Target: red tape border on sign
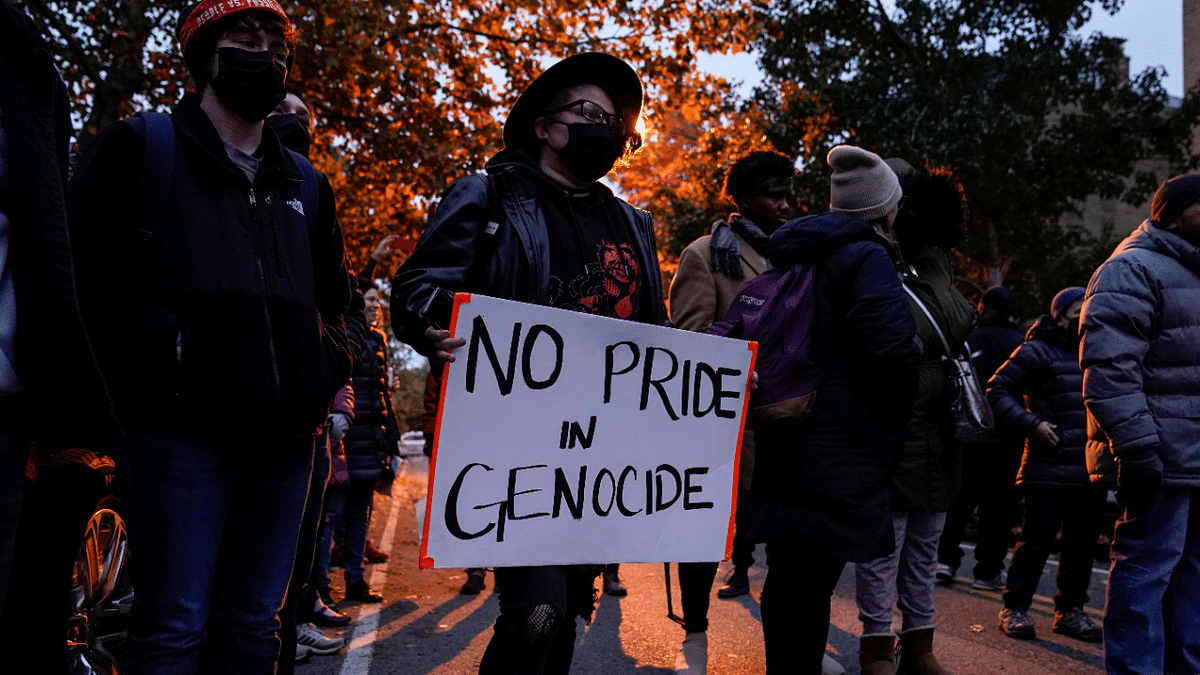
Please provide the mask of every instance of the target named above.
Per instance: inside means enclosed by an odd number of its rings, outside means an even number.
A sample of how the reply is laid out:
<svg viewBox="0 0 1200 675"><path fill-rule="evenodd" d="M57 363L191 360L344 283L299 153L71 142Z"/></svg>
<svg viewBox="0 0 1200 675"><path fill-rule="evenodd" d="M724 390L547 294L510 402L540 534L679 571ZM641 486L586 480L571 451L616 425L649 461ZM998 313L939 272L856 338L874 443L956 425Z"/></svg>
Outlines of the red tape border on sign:
<svg viewBox="0 0 1200 675"><path fill-rule="evenodd" d="M743 398L742 424L739 429L734 461L733 472L731 507L724 558L727 561L731 559L735 529L739 480L740 480L740 459L743 446L746 418L748 412L749 396L756 366L758 343L751 341L746 345L751 352L751 360L747 375L746 385Z"/></svg>
<svg viewBox="0 0 1200 675"><path fill-rule="evenodd" d="M435 435L430 462L426 503L426 510L422 536L419 563L419 569L432 569L435 565L435 560L427 555L428 540L432 507L432 500L434 485L434 479L440 441L448 369L454 364L444 363L443 368L435 426ZM468 293L456 293L449 331L452 337L457 335L457 324L461 305L469 303L472 295Z"/></svg>

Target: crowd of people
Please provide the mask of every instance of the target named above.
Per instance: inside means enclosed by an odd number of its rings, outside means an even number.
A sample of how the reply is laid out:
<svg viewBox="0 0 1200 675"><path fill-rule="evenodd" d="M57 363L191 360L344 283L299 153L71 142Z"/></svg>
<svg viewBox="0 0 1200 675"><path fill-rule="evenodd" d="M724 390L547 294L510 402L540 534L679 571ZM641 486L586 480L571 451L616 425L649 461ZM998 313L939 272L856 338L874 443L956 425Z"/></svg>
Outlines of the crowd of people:
<svg viewBox="0 0 1200 675"><path fill-rule="evenodd" d="M791 426L763 427L743 436L733 571L717 596L746 595L755 544L767 544L762 621L768 674L836 672L825 653L834 585L852 563L862 630L858 658L864 675L945 675L934 649L935 583L957 583L965 521L978 511L980 528L973 587L1003 593L998 628L1012 639L1036 636L1029 606L1049 555L1059 553L1053 632L1103 645L1110 674L1200 673L1200 639L1190 623L1200 601L1200 405L1200 174L1180 175L1161 184L1142 223L1083 286L1062 289L1022 339L1010 290L988 288L976 308L957 289L948 254L966 235L963 198L954 175L845 144L829 151L829 212L792 218L795 160L774 151L729 158L722 192L737 210L683 250L669 292L664 292L651 215L622 200L600 181L641 146L642 82L630 64L604 53L582 53L553 64L522 92L504 122L502 152L444 193L420 240L392 279L389 308L394 335L431 360L429 391L466 341L447 330L456 291L701 332L722 319L747 282L767 272L805 264L813 270L811 345L819 373L810 411ZM346 643L321 631L352 620L337 609L330 569L339 551L346 602L383 603L364 575L373 494L395 477L400 433L390 393L388 346L374 266L392 247L382 241L360 275L348 269L330 182L306 160L314 121L301 92L286 85L298 34L276 0L191 2L180 13L177 40L194 87L168 114L142 113L104 128L69 170L67 96L38 27L6 0L0 12L0 644L25 639L32 625L15 571L41 560L26 538L34 520L27 465L61 448L101 448L114 459L131 540L134 598L121 667L124 673L289 673L303 657L338 652ZM578 623L595 611L597 576L611 596L625 595L616 564L494 568L499 615L479 668L482 675L569 673ZM691 675L707 672L708 610L718 564L679 563L684 632L673 669ZM946 362L963 351L974 359L997 423L983 438L955 434ZM1123 513L1115 528L1103 628L1083 612L1105 497L1114 487ZM31 672L61 672L62 650L30 640ZM1007 569L1008 536L1021 503L1025 516ZM486 589L485 569L471 569L463 594Z"/></svg>

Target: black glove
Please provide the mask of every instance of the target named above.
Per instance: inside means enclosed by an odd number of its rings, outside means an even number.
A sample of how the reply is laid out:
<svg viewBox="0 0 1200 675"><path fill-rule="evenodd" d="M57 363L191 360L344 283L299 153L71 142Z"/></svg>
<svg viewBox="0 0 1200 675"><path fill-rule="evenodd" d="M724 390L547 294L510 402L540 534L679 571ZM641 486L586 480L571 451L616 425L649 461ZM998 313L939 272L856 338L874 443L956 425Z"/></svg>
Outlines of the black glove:
<svg viewBox="0 0 1200 675"><path fill-rule="evenodd" d="M389 454L385 454L382 459L381 472L381 480L388 482L394 481L396 477L396 466L393 462L393 458L397 455Z"/></svg>
<svg viewBox="0 0 1200 675"><path fill-rule="evenodd" d="M1163 463L1157 453L1157 448L1149 448L1117 456L1117 481L1119 489L1130 491L1147 491L1160 487L1163 481Z"/></svg>

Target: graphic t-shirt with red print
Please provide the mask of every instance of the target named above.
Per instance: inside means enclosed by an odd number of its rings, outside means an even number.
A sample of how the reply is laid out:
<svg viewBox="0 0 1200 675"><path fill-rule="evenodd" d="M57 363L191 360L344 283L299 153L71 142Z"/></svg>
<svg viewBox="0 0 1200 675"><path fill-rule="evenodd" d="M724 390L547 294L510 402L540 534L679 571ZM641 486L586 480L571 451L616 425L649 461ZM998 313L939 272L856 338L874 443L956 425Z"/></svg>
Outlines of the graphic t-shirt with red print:
<svg viewBox="0 0 1200 675"><path fill-rule="evenodd" d="M647 280L627 225L618 210L614 198L610 198L599 188L580 193L563 193L550 200L546 212L550 246L550 305L559 308L624 319L643 320L643 290Z"/></svg>

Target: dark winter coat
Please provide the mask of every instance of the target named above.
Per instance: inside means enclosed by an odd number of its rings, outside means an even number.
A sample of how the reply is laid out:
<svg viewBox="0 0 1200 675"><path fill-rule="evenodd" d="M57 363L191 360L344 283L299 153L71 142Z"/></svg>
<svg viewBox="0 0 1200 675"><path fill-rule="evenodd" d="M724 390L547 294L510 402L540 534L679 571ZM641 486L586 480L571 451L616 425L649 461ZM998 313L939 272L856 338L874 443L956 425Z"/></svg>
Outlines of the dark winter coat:
<svg viewBox="0 0 1200 675"><path fill-rule="evenodd" d="M1085 461L1086 429L1086 414L1083 401L1083 374L1078 362L1078 341L1048 315L1043 315L1030 330L1026 340L1000 368L988 384L987 396L997 417L997 421L1027 437L1025 449L1017 479L1017 484L1076 486L1089 484ZM1032 434L1041 421L1054 423L1059 441L1058 446L1050 447L1036 440Z"/></svg>
<svg viewBox="0 0 1200 675"><path fill-rule="evenodd" d="M489 211L487 177L473 174L456 182L444 196L412 255L398 272L393 282L390 308L396 337L428 357L432 347L423 334L432 321L447 329L455 292L476 292L493 297L546 305L550 298L550 244L540 190L555 189L546 178L535 175L537 169L505 150L487 164L487 174L495 183L495 194L502 208ZM631 235L639 262L646 275L644 303L648 303L652 323L662 325L666 317L651 215L615 198L603 185L598 186L614 199ZM502 221L491 235L485 232L497 218Z"/></svg>
<svg viewBox="0 0 1200 675"><path fill-rule="evenodd" d="M123 423L170 424L192 432L280 443L313 434L325 419L331 399L350 377L351 351L343 319L352 294L329 182L321 180L316 228L310 233L299 196L303 173L269 128L263 130L261 166L253 182L229 159L222 140L194 94L187 94L174 109L175 159L172 183L162 216L147 243L134 235L143 225L139 184L142 171L143 137L127 123L111 123L82 153L68 196L72 241L76 248L81 306Z"/></svg>
<svg viewBox="0 0 1200 675"><path fill-rule="evenodd" d="M908 304L916 325L916 335L922 351L918 367L919 384L907 428L902 458L890 484L893 508L907 510L944 511L959 491L961 482L961 454L954 434L949 399L945 349L940 338L921 309L909 298ZM940 248L928 246L911 255L907 261L912 269L904 274L904 283L918 296L935 319L951 349L962 348L973 322L974 309L955 287L948 259Z"/></svg>
<svg viewBox="0 0 1200 675"><path fill-rule="evenodd" d="M829 212L794 220L781 227L771 238L771 264L781 268L803 261L816 261L815 354L825 373L809 415L793 429L756 432L756 462L752 489L764 502L748 532L754 541L795 540L847 561L860 562L886 555L895 547L886 486L898 462L915 391L918 350L913 338L915 327L889 250L867 222Z"/></svg>
<svg viewBox="0 0 1200 675"><path fill-rule="evenodd" d="M986 384L1002 365L1025 340L1025 335L1009 320L1004 320L988 317L977 320L975 327L967 337L967 343L970 349L972 364L981 383ZM1025 436L1018 430L1008 428L999 414L993 411L996 419L994 428L987 436L986 441L1018 440ZM964 452L969 452L971 448L964 448Z"/></svg>
<svg viewBox="0 0 1200 675"><path fill-rule="evenodd" d="M398 454L397 442L401 440L388 384L388 353L386 333L376 328L371 328L367 333L351 382L354 395L354 421L343 440L343 444L351 481L375 481L382 477L384 463L390 455Z"/></svg>
<svg viewBox="0 0 1200 675"><path fill-rule="evenodd" d="M1200 487L1200 247L1146 221L1117 247L1113 254L1097 270L1089 283L1081 317L1081 365L1084 371L1084 400L1088 415L1087 469L1095 482L1115 476L1114 456L1153 450L1164 464L1164 485Z"/></svg>
<svg viewBox="0 0 1200 675"><path fill-rule="evenodd" d="M71 136L70 111L66 88L59 76L50 51L33 20L7 2L0 2L0 117L5 137L8 186L0 186L0 203L8 216L10 244L6 263L11 272L17 302L14 370L24 390L26 430L46 448L85 447L100 450L117 433L116 423L98 365L80 315L67 228L64 194L68 170L68 148Z"/></svg>

